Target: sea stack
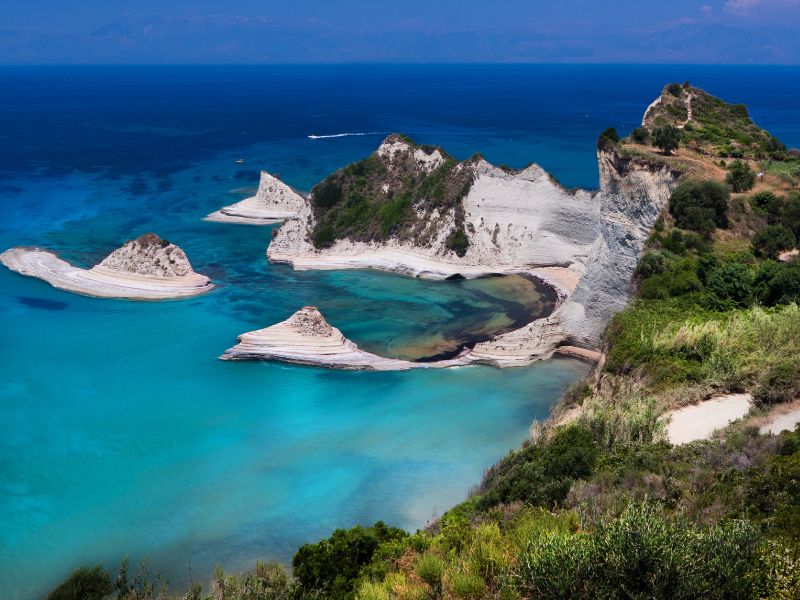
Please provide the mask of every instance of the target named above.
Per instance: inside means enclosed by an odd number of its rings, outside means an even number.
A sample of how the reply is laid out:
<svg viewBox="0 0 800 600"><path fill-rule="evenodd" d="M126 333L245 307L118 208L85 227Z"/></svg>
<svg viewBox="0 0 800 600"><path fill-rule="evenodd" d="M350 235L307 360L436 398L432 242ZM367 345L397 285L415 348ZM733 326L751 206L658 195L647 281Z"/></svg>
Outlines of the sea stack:
<svg viewBox="0 0 800 600"><path fill-rule="evenodd" d="M296 217L306 209L306 200L289 186L265 171L261 171L259 186L256 195L221 209L208 215L204 220L219 222L259 225L268 225L282 222Z"/></svg>
<svg viewBox="0 0 800 600"><path fill-rule="evenodd" d="M229 349L220 357L224 360L274 360L298 364L350 370L401 370L411 368L414 364L406 361L384 358L358 349L357 345L348 339L336 328L330 325L315 306L305 306L296 312L286 320L266 328L246 333L239 336L237 345Z"/></svg>
<svg viewBox="0 0 800 600"><path fill-rule="evenodd" d="M42 279L56 288L84 295L105 298L117 298L137 300L153 300L179 298L198 295L209 291L214 287L209 278L194 272L186 254L177 246L151 232L126 243L91 269L78 268L59 258L55 253L35 247L19 247L10 249L0 255L0 262L10 269L21 274Z"/></svg>

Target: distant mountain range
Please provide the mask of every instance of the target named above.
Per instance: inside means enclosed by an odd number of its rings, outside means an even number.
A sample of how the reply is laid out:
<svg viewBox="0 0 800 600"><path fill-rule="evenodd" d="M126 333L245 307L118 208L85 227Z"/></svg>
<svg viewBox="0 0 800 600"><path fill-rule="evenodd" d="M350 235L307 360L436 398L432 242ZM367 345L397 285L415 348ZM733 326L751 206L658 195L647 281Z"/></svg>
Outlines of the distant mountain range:
<svg viewBox="0 0 800 600"><path fill-rule="evenodd" d="M50 29L0 29L0 63L186 63L415 62L609 62L634 63L797 64L800 60L800 39L795 28L778 26L742 27L686 21L635 31L613 32L586 27L570 28L548 26L497 33L481 33L466 31L442 33L413 30L380 31L335 27L315 19L287 20L265 17L218 15L196 15L170 18L146 18L120 17L94 30L79 34Z"/></svg>

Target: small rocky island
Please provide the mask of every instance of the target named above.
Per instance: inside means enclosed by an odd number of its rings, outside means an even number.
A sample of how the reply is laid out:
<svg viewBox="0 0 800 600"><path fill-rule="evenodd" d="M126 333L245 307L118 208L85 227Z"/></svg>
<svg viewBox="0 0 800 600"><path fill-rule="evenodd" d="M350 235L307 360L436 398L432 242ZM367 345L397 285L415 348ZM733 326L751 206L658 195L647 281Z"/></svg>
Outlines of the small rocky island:
<svg viewBox="0 0 800 600"><path fill-rule="evenodd" d="M21 274L42 279L56 288L88 296L137 300L155 300L181 298L203 294L215 287L208 277L194 272L188 259L182 249L151 232L129 241L106 257L101 263L89 269L78 268L59 258L55 253L35 247L17 247L0 254L0 262L10 269Z"/></svg>

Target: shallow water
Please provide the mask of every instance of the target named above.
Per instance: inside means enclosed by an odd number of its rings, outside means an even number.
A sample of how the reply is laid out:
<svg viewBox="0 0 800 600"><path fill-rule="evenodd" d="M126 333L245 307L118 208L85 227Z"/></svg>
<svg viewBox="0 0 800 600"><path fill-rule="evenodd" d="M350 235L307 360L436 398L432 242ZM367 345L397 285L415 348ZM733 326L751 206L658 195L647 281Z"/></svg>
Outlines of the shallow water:
<svg viewBox="0 0 800 600"><path fill-rule="evenodd" d="M586 372L586 365L562 358L511 371L482 367L390 373L347 373L268 363L226 363L216 359L242 332L278 322L305 304L317 304L330 321L366 349L411 358L445 350L488 325L504 328L520 315L546 309L525 280L503 278L464 282L424 282L371 272L299 272L265 261L271 229L202 222L203 215L252 193L260 167L279 173L290 184L306 191L326 173L375 149L381 134L309 140L308 134L404 131L427 143L440 143L461 159L480 149L490 160L519 167L534 159L568 185L597 186L594 146L597 132L611 124L629 130L665 80L686 79L732 100L748 101L757 119L789 143L799 144L800 71L680 67L390 67L0 69L0 247L38 243L88 267L130 237L152 230L182 246L198 271L212 276L220 287L206 296L176 302L142 303L80 298L0 268L0 464L0 583L3 598L36 598L77 564L102 562L113 568L125 553L135 562L143 556L173 581L185 580L190 562L194 579L207 579L217 562L230 570L251 567L257 559L288 560L299 544L328 535L333 528L381 520L413 530L462 499L487 466L525 439L531 420L544 418L565 387ZM740 90L742 72L752 84Z"/></svg>

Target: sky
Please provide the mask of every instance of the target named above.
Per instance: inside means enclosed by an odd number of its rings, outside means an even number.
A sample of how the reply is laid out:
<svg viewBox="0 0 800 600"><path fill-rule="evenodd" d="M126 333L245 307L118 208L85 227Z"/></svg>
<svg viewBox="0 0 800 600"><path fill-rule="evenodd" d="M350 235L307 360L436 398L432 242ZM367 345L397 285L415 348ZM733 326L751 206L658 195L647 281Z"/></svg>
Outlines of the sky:
<svg viewBox="0 0 800 600"><path fill-rule="evenodd" d="M451 62L584 62L800 64L800 0L487 0L223 0L26 0L0 2L0 64L99 63L103 64L246 63Z"/></svg>

